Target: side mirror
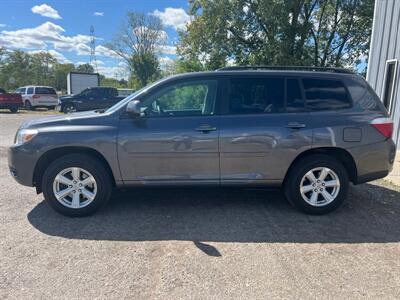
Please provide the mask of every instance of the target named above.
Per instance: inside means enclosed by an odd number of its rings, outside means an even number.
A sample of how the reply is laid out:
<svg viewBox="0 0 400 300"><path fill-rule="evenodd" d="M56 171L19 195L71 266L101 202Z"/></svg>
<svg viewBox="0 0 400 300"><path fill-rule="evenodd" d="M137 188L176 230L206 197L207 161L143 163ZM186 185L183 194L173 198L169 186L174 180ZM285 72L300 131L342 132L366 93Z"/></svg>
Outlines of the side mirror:
<svg viewBox="0 0 400 300"><path fill-rule="evenodd" d="M141 115L140 103L141 102L137 100L133 100L129 102L126 108L126 112L130 115L132 116L136 116L136 117Z"/></svg>

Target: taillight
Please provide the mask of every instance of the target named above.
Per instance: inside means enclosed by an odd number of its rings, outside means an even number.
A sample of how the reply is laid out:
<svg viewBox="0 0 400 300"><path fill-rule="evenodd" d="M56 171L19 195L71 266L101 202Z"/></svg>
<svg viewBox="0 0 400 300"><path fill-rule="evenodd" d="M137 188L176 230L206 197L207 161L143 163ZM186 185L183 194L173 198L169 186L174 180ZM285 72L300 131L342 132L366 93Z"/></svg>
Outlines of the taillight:
<svg viewBox="0 0 400 300"><path fill-rule="evenodd" d="M393 133L393 128L394 128L392 119L390 118L385 118L377 118L371 121L371 125L377 129L383 136L387 138L391 138Z"/></svg>
<svg viewBox="0 0 400 300"><path fill-rule="evenodd" d="M40 95L32 95L34 96L31 98L36 99L40 98Z"/></svg>

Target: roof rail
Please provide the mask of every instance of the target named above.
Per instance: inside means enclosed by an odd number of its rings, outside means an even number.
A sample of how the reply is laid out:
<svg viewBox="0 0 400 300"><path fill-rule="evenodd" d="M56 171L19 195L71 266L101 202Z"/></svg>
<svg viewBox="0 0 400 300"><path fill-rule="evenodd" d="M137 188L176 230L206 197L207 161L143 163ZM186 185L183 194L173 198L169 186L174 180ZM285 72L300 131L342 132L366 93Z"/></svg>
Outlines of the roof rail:
<svg viewBox="0 0 400 300"><path fill-rule="evenodd" d="M354 72L350 70L342 68L332 67L325 67L303 66L231 66L229 67L225 67L217 69L216 71L229 71L250 70L286 70L307 71L329 72L336 73L340 73L353 74Z"/></svg>

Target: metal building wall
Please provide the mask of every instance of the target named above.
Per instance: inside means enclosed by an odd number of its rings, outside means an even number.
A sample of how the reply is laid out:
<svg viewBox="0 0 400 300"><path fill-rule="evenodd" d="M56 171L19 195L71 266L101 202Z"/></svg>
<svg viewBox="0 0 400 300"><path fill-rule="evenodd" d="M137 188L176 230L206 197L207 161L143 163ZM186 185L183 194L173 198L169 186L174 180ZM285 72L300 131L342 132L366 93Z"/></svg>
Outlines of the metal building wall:
<svg viewBox="0 0 400 300"><path fill-rule="evenodd" d="M383 89L385 70L386 61L392 59L398 59L397 78L394 89L394 99L397 99L396 105L393 109L393 119L395 122L395 129L393 138L397 145L398 150L400 150L400 0L375 0L375 9L370 52L367 76L367 80L382 100L383 94Z"/></svg>

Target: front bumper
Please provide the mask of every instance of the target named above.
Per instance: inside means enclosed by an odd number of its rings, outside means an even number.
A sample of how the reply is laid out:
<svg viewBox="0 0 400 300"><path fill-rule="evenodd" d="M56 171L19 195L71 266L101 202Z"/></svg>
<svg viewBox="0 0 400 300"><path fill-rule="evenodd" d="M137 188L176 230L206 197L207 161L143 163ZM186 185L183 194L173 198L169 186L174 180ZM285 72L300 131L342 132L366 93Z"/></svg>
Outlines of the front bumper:
<svg viewBox="0 0 400 300"><path fill-rule="evenodd" d="M8 164L11 176L19 183L26 186L34 186L34 172L36 161L36 155L24 147L24 145L14 146L13 144L8 150Z"/></svg>

